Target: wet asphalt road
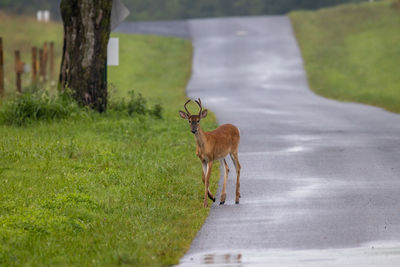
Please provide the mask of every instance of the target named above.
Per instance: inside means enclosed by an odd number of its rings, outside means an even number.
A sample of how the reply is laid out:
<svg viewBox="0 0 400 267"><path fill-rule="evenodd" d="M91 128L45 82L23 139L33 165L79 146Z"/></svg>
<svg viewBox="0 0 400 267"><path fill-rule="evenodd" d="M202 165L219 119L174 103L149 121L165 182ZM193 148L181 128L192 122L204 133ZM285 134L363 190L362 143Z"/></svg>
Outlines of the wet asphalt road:
<svg viewBox="0 0 400 267"><path fill-rule="evenodd" d="M156 21L134 22L125 22L119 25L114 31L115 32L138 34L160 35L167 36L178 37L186 39L190 39L190 34L187 21L179 20L181 21Z"/></svg>
<svg viewBox="0 0 400 267"><path fill-rule="evenodd" d="M219 124L230 123L237 125L242 130L239 157L242 166L241 185L241 201L239 205L234 204L235 177L232 170L228 179L226 204L220 207L217 202L212 206L210 215L186 254L181 260L180 266L213 265L228 266L304 266L400 266L400 116L370 106L332 101L317 96L309 90L301 56L292 32L290 20L285 16L189 20L186 27L193 40L194 48L193 74L187 89L188 97L201 98L204 105L216 114ZM235 170L229 158L230 169Z"/></svg>

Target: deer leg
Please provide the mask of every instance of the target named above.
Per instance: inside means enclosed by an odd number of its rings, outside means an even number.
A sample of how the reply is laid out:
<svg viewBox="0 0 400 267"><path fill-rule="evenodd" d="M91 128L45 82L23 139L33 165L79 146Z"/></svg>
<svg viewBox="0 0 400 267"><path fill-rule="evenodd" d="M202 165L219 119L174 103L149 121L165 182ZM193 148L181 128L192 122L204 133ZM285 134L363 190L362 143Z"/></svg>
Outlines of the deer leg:
<svg viewBox="0 0 400 267"><path fill-rule="evenodd" d="M205 190L204 205L205 209L208 205L207 197L209 193L209 183L211 174L212 164L213 166L213 161L209 161L207 164L207 172L205 176Z"/></svg>
<svg viewBox="0 0 400 267"><path fill-rule="evenodd" d="M231 158L235 166L237 176L236 189L236 198L235 203L238 204L239 204L240 192L240 171L241 167L239 162L238 157L237 151L230 153Z"/></svg>
<svg viewBox="0 0 400 267"><path fill-rule="evenodd" d="M220 201L220 205L223 205L225 203L226 195L226 186L228 177L229 169L226 161L225 158L222 160L220 160L221 166L224 166L224 181L222 190L221 195Z"/></svg>
<svg viewBox="0 0 400 267"><path fill-rule="evenodd" d="M204 162L202 162L202 168L203 170L202 175L202 179L204 185L205 183L205 177L207 173L207 164L204 160ZM214 203L216 199L215 198L210 191L208 187L208 191L207 193L209 198L210 198Z"/></svg>

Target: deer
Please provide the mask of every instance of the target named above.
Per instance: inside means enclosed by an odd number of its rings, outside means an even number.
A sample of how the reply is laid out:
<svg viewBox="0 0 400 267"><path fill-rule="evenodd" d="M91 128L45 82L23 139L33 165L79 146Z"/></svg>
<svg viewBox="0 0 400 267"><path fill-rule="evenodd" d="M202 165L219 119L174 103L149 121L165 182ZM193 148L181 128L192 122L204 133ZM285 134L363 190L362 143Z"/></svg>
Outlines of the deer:
<svg viewBox="0 0 400 267"><path fill-rule="evenodd" d="M236 183L236 195L235 204L239 204L240 192L240 171L241 167L238 158L238 147L240 140L240 132L238 128L231 124L224 124L212 131L204 132L200 126L200 121L206 117L208 113L207 109L203 110L200 98L195 101L200 109L199 113L193 116L188 110L186 106L192 99L187 100L184 106L185 112L180 110L179 114L182 119L185 119L189 121L191 131L194 135L196 143L196 155L200 159L202 166L202 180L205 186L204 201L204 208L208 207L208 196L214 203L216 199L209 190L209 185L212 167L214 161L219 160L222 166L224 166L224 181L219 205L224 205L226 198L226 187L229 170L225 157L229 154L234 164L237 178Z"/></svg>

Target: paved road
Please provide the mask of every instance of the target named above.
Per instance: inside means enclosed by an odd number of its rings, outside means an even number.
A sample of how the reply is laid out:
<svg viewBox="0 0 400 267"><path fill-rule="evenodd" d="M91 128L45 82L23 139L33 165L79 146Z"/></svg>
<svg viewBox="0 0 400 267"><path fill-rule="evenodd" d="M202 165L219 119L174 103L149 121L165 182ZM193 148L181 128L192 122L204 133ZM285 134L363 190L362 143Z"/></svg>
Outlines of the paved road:
<svg viewBox="0 0 400 267"><path fill-rule="evenodd" d="M179 20L175 21L163 21L129 22L125 22L119 25L114 31L115 32L127 33L140 34L155 35L159 35L177 37L183 38L187 39L190 38L190 33L188 29L188 25L187 21L183 20Z"/></svg>
<svg viewBox="0 0 400 267"><path fill-rule="evenodd" d="M190 249L180 262L181 266L211 265L230 266L400 266L400 116L372 107L356 104L335 102L317 96L309 90L300 53L292 32L290 22L286 16L191 20L186 27L194 42L194 61L192 78L186 91L191 98L201 98L204 105L215 113L219 123L233 123L239 127L242 134L239 157L242 166L241 189L242 198L239 205L234 205L234 172L229 173L227 202L224 206L213 205L209 217L193 242Z"/></svg>
<svg viewBox="0 0 400 267"><path fill-rule="evenodd" d="M239 127L242 135L239 156L242 166L241 189L242 196L240 205L234 205L235 176L230 172L226 205L220 206L214 203L209 217L181 262L183 266L196 264L261 265L274 262L280 266L300 264L314 266L344 266L343 263L368 265L376 263L400 265L400 197L400 116L368 106L331 101L315 95L309 90L299 49L293 35L289 19L283 15L274 17L211 19L189 21L189 28L195 48L192 78L186 91L191 98L200 97L205 106L215 112L219 123L233 123ZM370 255L367 260L360 256Z"/></svg>

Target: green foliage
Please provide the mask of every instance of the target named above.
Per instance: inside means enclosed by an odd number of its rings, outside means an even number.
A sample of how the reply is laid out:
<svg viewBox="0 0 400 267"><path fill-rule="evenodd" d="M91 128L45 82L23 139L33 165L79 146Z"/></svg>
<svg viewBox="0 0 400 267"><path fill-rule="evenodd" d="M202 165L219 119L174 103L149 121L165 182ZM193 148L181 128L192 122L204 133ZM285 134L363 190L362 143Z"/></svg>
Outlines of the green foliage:
<svg viewBox="0 0 400 267"><path fill-rule="evenodd" d="M73 99L68 91L63 92L50 95L48 91L31 87L31 89L24 92L19 96L12 98L8 100L0 106L0 123L11 125L13 124L18 125L22 125L34 121L47 121L79 116L89 111L79 107Z"/></svg>
<svg viewBox="0 0 400 267"><path fill-rule="evenodd" d="M147 100L143 97L141 93L136 95L133 90L128 92L128 100L126 103L124 98L118 100L112 99L109 104L109 111L111 112L116 111L126 113L130 116L141 115L150 115L161 120L162 116L162 112L163 108L160 104L155 104L151 109L147 105Z"/></svg>
<svg viewBox="0 0 400 267"><path fill-rule="evenodd" d="M400 76L397 70L400 59L400 35L398 34L400 26L400 18L398 10L392 7L393 0L371 3L344 5L333 8L324 9L314 12L295 12L290 14L293 24L295 33L302 52L310 86L312 90L321 95L338 100L358 102L378 106L394 112L400 112Z"/></svg>
<svg viewBox="0 0 400 267"><path fill-rule="evenodd" d="M308 0L288 0L284 1L264 0L198 0L194 1L182 0L173 1L155 0L148 0L145 5L142 0L126 0L125 3L132 12L128 19L135 20L156 20L181 19L201 17L241 16L260 15L285 14L291 10L304 9L317 9L322 7L331 6L343 3L354 2L359 2L362 0L326 0L322 1ZM152 8L156 6L158 8Z"/></svg>
<svg viewBox="0 0 400 267"><path fill-rule="evenodd" d="M0 0L0 9L11 11L18 14L36 14L37 10L50 10L52 18L60 18L60 13L59 9L61 0L6 0Z"/></svg>
<svg viewBox="0 0 400 267"><path fill-rule="evenodd" d="M162 117L162 113L163 109L161 105L159 104L155 104L152 109L149 110L150 114L154 116L156 118L157 118L161 119Z"/></svg>
<svg viewBox="0 0 400 267"><path fill-rule="evenodd" d="M13 125L25 125L37 121L53 121L61 119L93 116L94 115L90 109L86 107L80 107L73 98L70 91L60 92L54 92L52 96L48 90L39 89L38 87L31 87L18 96L5 101L0 107L0 124ZM139 115L148 115L158 119L162 119L162 113L163 107L159 104L155 104L152 108L148 108L147 101L140 93L136 96L134 91L128 91L128 102L123 99L117 101L115 100L110 101L109 113L119 112L119 115L128 115L132 117Z"/></svg>
<svg viewBox="0 0 400 267"><path fill-rule="evenodd" d="M129 115L132 115L136 113L139 114L143 115L147 113L148 109L146 107L146 102L142 95L138 93L138 97L135 97L134 91L129 91L131 92L128 92L130 99L127 104L126 107Z"/></svg>

